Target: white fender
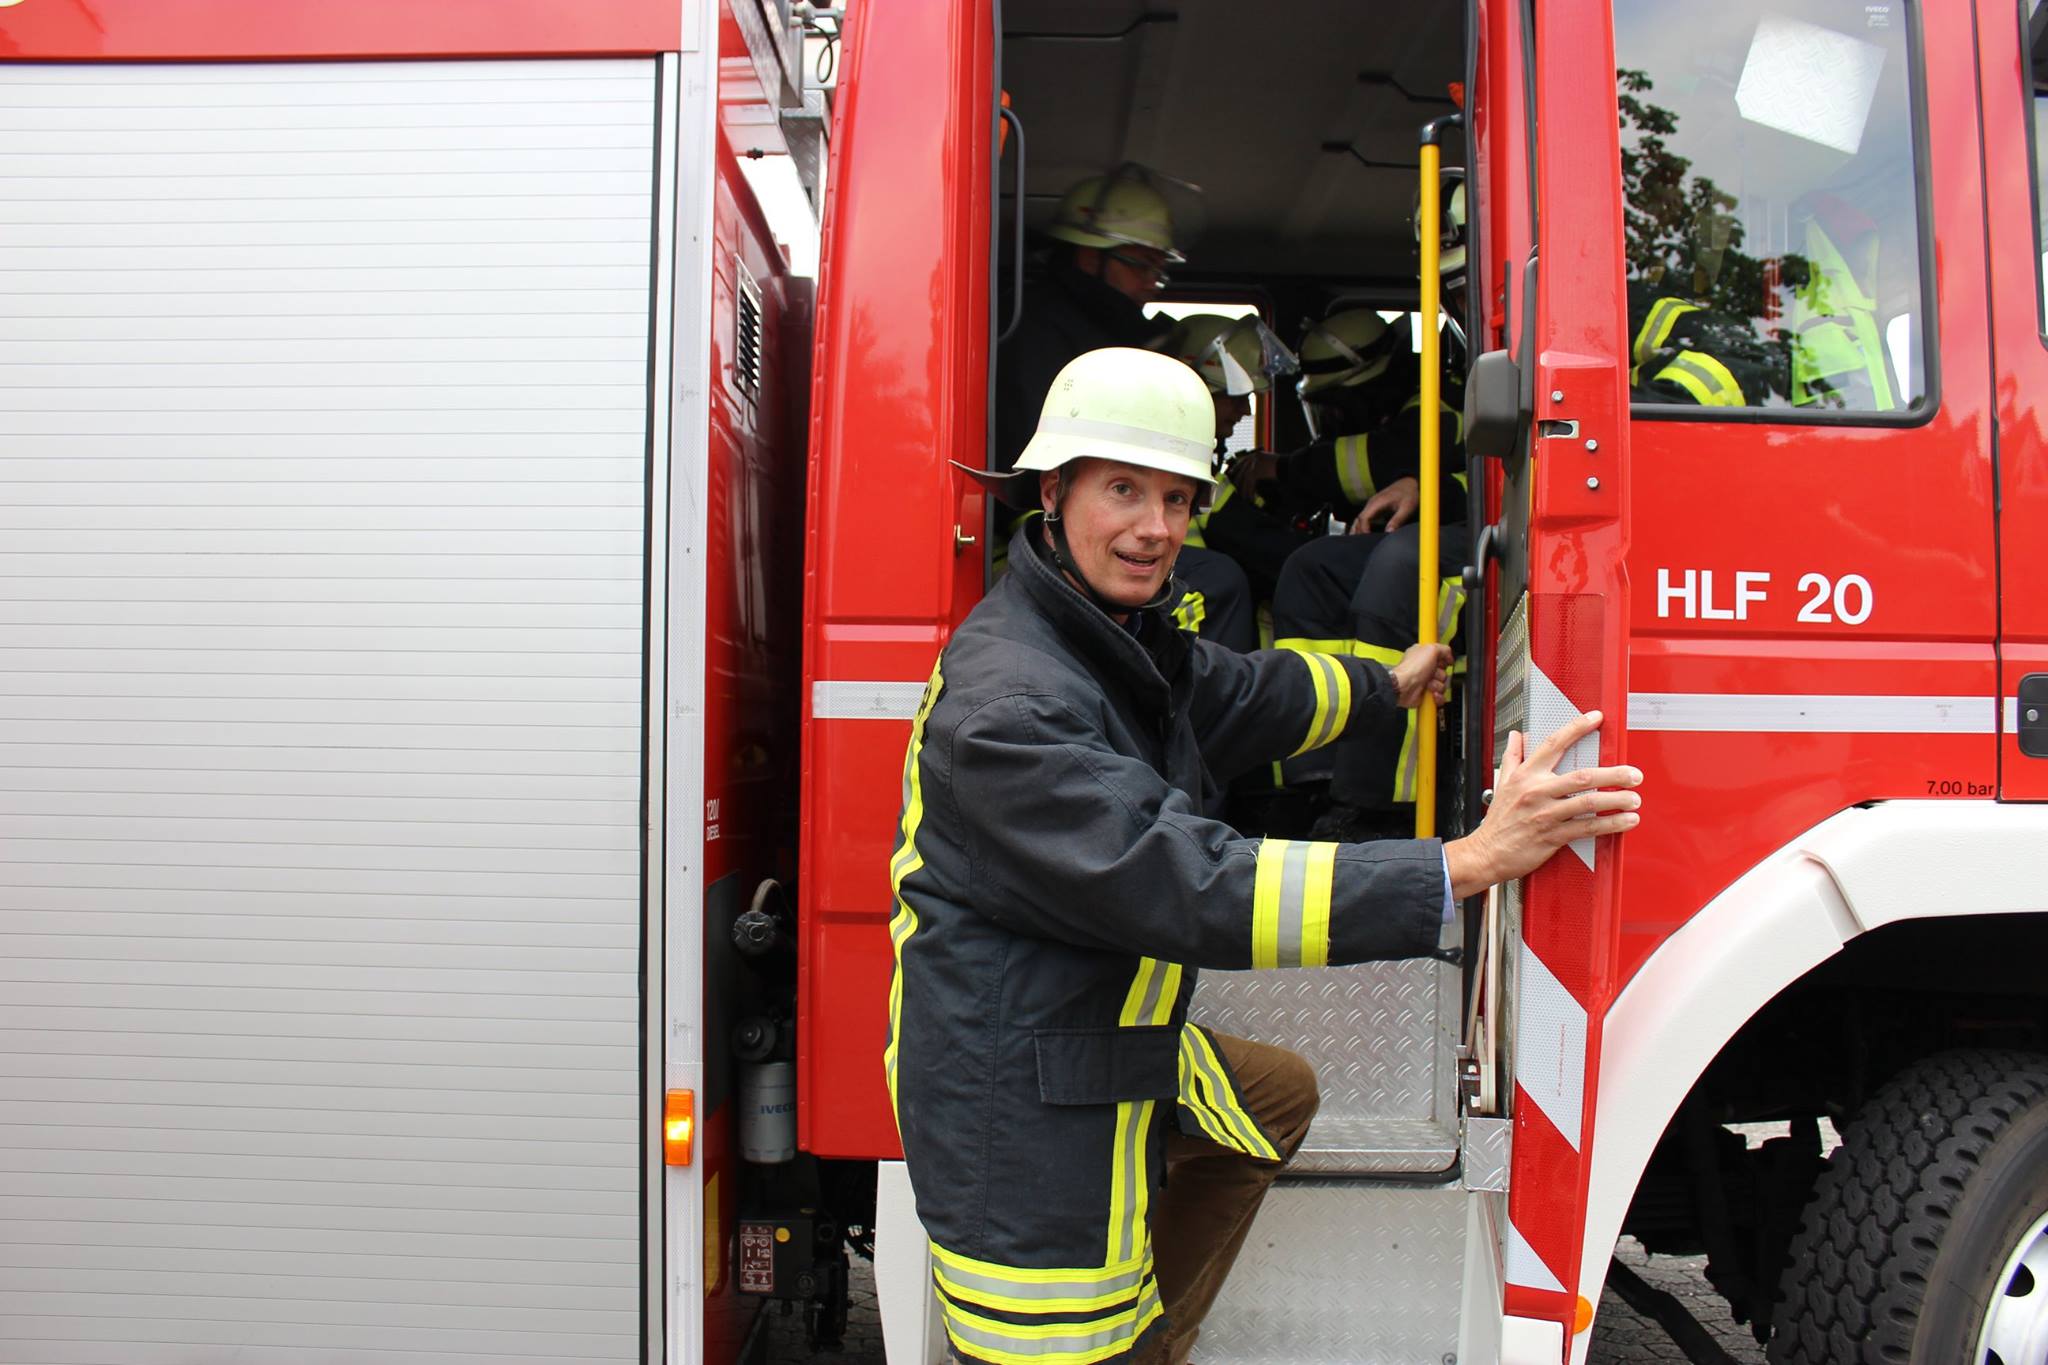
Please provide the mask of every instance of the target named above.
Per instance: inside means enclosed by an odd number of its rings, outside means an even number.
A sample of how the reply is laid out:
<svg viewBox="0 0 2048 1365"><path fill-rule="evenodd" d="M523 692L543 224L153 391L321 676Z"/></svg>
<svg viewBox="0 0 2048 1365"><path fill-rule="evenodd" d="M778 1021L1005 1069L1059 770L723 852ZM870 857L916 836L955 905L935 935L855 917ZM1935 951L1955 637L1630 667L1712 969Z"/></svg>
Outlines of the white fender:
<svg viewBox="0 0 2048 1365"><path fill-rule="evenodd" d="M885 1358L889 1365L940 1365L949 1359L948 1342L934 1293L930 1244L918 1215L905 1164L901 1160L878 1162L877 1210L874 1263L877 1299L882 1323Z"/></svg>
<svg viewBox="0 0 2048 1365"><path fill-rule="evenodd" d="M2048 911L2048 805L1900 801L1840 812L1761 862L1705 906L1653 953L1617 998L1604 1023L1580 1291L1596 1305L1623 1218L1653 1149L1685 1095L1730 1038L1771 999L1859 934L1906 919ZM1573 1361L1585 1361L1591 1332L1574 1341Z"/></svg>

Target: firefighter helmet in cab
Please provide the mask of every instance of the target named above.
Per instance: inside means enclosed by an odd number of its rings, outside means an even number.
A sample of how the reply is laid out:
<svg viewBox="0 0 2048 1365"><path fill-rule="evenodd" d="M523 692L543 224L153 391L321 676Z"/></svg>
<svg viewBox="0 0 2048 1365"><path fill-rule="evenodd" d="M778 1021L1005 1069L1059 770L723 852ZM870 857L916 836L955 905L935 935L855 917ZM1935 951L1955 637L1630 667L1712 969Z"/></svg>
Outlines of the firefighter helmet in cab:
<svg viewBox="0 0 2048 1365"><path fill-rule="evenodd" d="M1124 245L1151 248L1164 253L1168 263L1181 264L1186 259L1176 247L1175 216L1166 192L1168 184L1177 184L1135 163L1126 163L1108 174L1091 177L1072 186L1062 197L1046 233L1053 239L1075 245L1110 250Z"/></svg>
<svg viewBox="0 0 2048 1365"><path fill-rule="evenodd" d="M1443 171L1440 184L1442 196L1439 219L1439 276L1450 282L1464 275L1467 257L1467 196L1464 170L1448 166ZM1419 249L1422 227L1419 193L1410 217Z"/></svg>
<svg viewBox="0 0 2048 1365"><path fill-rule="evenodd" d="M1359 386L1378 378L1389 366L1403 334L1372 308L1357 308L1338 312L1310 328L1301 345L1299 393L1304 399L1333 388Z"/></svg>
<svg viewBox="0 0 2048 1365"><path fill-rule="evenodd" d="M1213 485L1214 407L1208 388L1188 364L1153 351L1117 347L1089 351L1069 362L1056 376L1046 396L1034 435L1020 454L1013 472L986 471L957 466L1015 507L1037 509L1039 474L1087 457L1166 471L1196 481L1204 504Z"/></svg>
<svg viewBox="0 0 2048 1365"><path fill-rule="evenodd" d="M1184 318L1158 347L1195 369L1213 394L1236 397L1269 391L1275 378L1295 372L1299 365L1293 354L1257 316L1230 317L1216 314L1195 314Z"/></svg>

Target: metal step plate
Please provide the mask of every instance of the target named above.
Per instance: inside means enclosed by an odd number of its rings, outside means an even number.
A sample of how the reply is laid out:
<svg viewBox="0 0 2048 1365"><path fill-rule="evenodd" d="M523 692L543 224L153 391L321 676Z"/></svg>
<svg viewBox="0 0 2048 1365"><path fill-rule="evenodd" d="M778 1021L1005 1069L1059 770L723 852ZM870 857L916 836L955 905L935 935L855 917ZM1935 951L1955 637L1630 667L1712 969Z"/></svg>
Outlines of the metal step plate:
<svg viewBox="0 0 2048 1365"><path fill-rule="evenodd" d="M1204 1365L1413 1365L1444 1360L1458 1350L1467 1196L1457 1185L1406 1188L1319 1180L1280 1184L1271 1191L1234 1268L1202 1329L1194 1357Z"/></svg>
<svg viewBox="0 0 2048 1365"><path fill-rule="evenodd" d="M1453 1086L1459 979L1455 968L1431 959L1349 967L1247 972L1203 972L1194 997L1191 1016L1212 1029L1291 1048L1316 1067L1322 1091L1321 1109L1291 1170L1329 1175L1441 1172L1452 1166L1457 1153Z"/></svg>

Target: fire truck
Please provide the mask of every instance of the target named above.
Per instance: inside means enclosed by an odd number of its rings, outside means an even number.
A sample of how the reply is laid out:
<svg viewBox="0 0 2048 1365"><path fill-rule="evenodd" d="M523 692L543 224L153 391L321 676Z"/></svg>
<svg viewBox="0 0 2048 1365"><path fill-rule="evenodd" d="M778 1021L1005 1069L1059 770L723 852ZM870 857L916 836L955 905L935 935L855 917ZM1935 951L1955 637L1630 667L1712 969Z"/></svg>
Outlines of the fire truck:
<svg viewBox="0 0 2048 1365"><path fill-rule="evenodd" d="M1628 761L1646 771L1646 819L1462 910L1460 960L1204 977L1197 1016L1301 1051L1321 1073L1325 1104L1202 1333L1203 1361L1585 1361L1604 1285L1643 1300L1614 1247L1706 1255L1709 1279L1778 1361L2039 1362L2048 1332L2048 763L2048 435L2026 396L2048 381L2038 119L2048 60L2038 1L1508 0L1368 9L1336 0L881 0L843 15L763 0L590 0L577 6L16 0L0 6L0 1015L0 1353L17 1362L712 1362L756 1358L768 1310L802 1304L819 1339L836 1335L849 1252L872 1255L892 1365L944 1360L927 1258L883 1086L891 849L909 721L936 654L991 581L996 513L949 462L986 463L997 339L1028 305L1033 232L1073 181L1134 160L1201 184L1204 219L1173 299L1258 312L1282 332L1341 303L1420 312L1437 255L1411 224L1447 162L1465 173L1467 280L1416 332L1465 396L1470 541L1463 670L1424 815L1452 835L1478 822L1501 744L1600 709L1603 727L1567 764ZM788 154L823 211L818 289L790 271L740 163ZM839 68L830 109L805 74L805 25L824 30ZM1286 398L1256 418L1276 449L1302 435Z"/></svg>

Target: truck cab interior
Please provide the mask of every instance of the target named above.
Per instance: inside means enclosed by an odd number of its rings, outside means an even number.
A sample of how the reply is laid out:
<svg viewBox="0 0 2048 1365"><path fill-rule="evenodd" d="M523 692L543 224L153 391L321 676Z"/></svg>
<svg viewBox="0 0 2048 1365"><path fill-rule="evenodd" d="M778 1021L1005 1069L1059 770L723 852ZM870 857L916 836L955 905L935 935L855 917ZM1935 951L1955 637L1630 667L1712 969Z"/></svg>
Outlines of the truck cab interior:
<svg viewBox="0 0 2048 1365"><path fill-rule="evenodd" d="M1027 268L1063 192L1088 177L1132 161L1195 187L1174 202L1185 265L1176 266L1165 296L1182 300L1217 294L1264 299L1268 320L1290 346L1298 343L1304 318L1320 318L1337 299L1367 300L1391 309L1413 308L1417 252L1413 225L1420 126L1457 109L1451 87L1466 78L1462 7L1360 7L1337 0L1305 0L1277 13L1217 0L1005 0L998 79L1024 136L1006 141L997 218L1003 253L996 289L1007 292L1015 237L1017 153L1022 146L1023 223ZM1273 404L1286 440L1300 416L1290 396ZM1465 164L1463 137L1453 129L1443 147L1446 167Z"/></svg>
<svg viewBox="0 0 2048 1365"><path fill-rule="evenodd" d="M1060 245L1046 235L1064 194L1083 181L1140 166L1168 200L1178 261L1151 309L1258 314L1287 348L1299 349L1308 330L1337 310L1378 309L1392 327L1393 370L1380 381L1411 394L1416 372L1418 133L1425 124L1458 113L1467 60L1463 7L1397 7L1365 13L1341 0L1306 0L1277 15L1221 0L1004 0L997 83L1006 101L1003 153L997 168L992 316L997 334L1007 333L1042 295L1034 288ZM1289 374L1280 376L1229 441L1230 449L1299 450L1316 434ZM1239 783L1234 817L1247 829L1303 832L1321 812L1322 790L1295 780L1272 809L1263 792L1248 801ZM1319 515L1315 498L1296 498L1285 516L1350 518L1359 509L1337 498ZM1450 127L1440 143L1444 168L1466 162L1463 129ZM1254 598L1265 600L1274 578L1247 564ZM1462 378L1464 357L1446 353L1446 369ZM1015 436L994 442L1012 458L1020 442ZM1462 470L1462 451L1447 445L1444 458ZM1249 488L1253 474L1236 465L1230 476ZM1408 815L1396 809L1385 820L1390 834Z"/></svg>

